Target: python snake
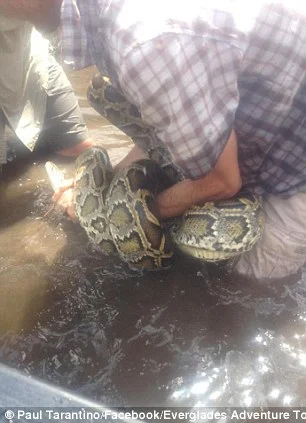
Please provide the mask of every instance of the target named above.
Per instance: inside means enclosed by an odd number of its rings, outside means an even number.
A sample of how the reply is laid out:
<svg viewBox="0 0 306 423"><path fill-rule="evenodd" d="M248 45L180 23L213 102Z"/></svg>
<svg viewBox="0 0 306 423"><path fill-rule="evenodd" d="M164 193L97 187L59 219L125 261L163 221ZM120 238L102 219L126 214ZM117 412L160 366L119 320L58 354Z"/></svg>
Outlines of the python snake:
<svg viewBox="0 0 306 423"><path fill-rule="evenodd" d="M226 201L208 202L201 206L196 206L187 211L180 219L175 219L173 223L166 225L158 219L155 204L155 195L171 185L171 181L156 162L146 159L133 163L118 174L113 176L107 152L101 148L93 148L82 154L77 160L75 202L77 215L81 224L92 241L99 246L106 255L117 251L122 259L132 268L155 270L170 267L175 247L188 255L207 261L216 261L228 259L250 249L261 235L263 228L263 218L260 202L250 194Z"/></svg>
<svg viewBox="0 0 306 423"><path fill-rule="evenodd" d="M75 201L76 213L82 226L90 238L106 254L119 253L120 257L132 268L152 270L167 268L171 265L175 248L186 254L207 261L225 260L240 254L252 248L263 232L264 222L260 201L250 193L242 194L235 198L226 201L208 202L201 206L194 206L180 218L169 222L162 222L158 219L155 203L155 195L183 178L180 170L172 162L167 150L160 145L154 145L152 131L142 120L138 109L113 87L108 77L98 74L92 79L87 94L90 104L102 115L132 138L141 148L147 151L149 159L142 160L132 164L119 173L114 175L107 152L101 148L90 149L77 158Z"/></svg>

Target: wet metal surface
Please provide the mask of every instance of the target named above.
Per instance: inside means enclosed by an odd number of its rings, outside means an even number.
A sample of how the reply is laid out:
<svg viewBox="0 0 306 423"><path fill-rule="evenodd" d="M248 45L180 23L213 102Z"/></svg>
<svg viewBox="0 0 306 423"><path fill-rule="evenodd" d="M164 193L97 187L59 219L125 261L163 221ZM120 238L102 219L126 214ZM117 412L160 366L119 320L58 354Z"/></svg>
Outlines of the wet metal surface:
<svg viewBox="0 0 306 423"><path fill-rule="evenodd" d="M306 405L306 275L296 282L286 281L267 286L235 278L219 266L201 264L180 258L171 270L158 273L144 274L131 271L117 259L105 257L88 242L82 229L51 206L51 191L43 167L44 158L32 156L11 163L5 169L1 184L0 213L0 361L108 405L144 405L263 406ZM131 143L93 112L85 102L85 89L92 70L72 77L80 95L79 99L94 137L109 150L115 162L129 150ZM65 163L67 173L72 172L73 165Z"/></svg>

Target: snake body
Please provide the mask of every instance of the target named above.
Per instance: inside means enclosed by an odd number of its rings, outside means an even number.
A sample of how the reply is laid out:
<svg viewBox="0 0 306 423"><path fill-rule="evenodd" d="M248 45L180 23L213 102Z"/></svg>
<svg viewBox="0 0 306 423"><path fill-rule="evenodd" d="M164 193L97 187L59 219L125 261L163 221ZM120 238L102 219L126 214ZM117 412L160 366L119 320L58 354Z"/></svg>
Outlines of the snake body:
<svg viewBox="0 0 306 423"><path fill-rule="evenodd" d="M142 148L146 147L149 159L134 162L118 174L114 174L106 151L101 148L94 148L87 151L77 159L75 206L78 219L91 240L100 247L105 254L117 253L131 267L152 270L170 267L175 248L186 254L207 261L216 261L228 259L249 250L257 241L263 232L264 222L260 201L250 193L240 195L236 198L217 202L208 202L201 206L196 206L187 211L182 217L166 225L159 220L155 205L155 196L160 192L182 178L180 172L171 162L166 150L161 147L152 147L150 139L151 128L144 124L138 111L126 98L113 87L109 79L99 74L93 78L88 90L88 98L91 105L102 115L125 132Z"/></svg>
<svg viewBox="0 0 306 423"><path fill-rule="evenodd" d="M170 239L163 230L155 209L154 196L166 186L164 176L157 164L149 160L143 160L136 162L114 177L107 153L103 148L92 148L78 157L77 162L75 198L75 209L80 223L87 233L92 242L100 247L103 252L108 255L117 251L122 259L134 268L144 268L149 270L170 267L173 254L170 245Z"/></svg>
<svg viewBox="0 0 306 423"><path fill-rule="evenodd" d="M117 251L110 232L106 214L106 197L109 186L113 176L112 167L108 155L105 150L94 148L88 150L78 157L76 162L75 191L75 212L79 219L81 225L85 230L88 236L92 242L100 247L104 254L108 255Z"/></svg>
<svg viewBox="0 0 306 423"><path fill-rule="evenodd" d="M187 211L182 217L166 228L158 217L155 205L155 196L170 185L170 181L157 163L148 159L138 161L130 165L117 175L113 175L107 152L101 148L91 148L77 159L76 188L75 202L77 215L81 225L86 231L90 239L106 254L118 252L120 256L130 267L151 270L171 267L175 247L188 255L207 261L217 261L230 258L250 249L261 235L263 227L263 217L259 201L250 195L221 202L209 202L202 206L196 206Z"/></svg>
<svg viewBox="0 0 306 423"><path fill-rule="evenodd" d="M181 251L187 254L206 261L216 261L225 260L240 254L251 249L261 235L264 227L264 221L263 214L259 200L249 193L246 193L236 198L230 200L214 202L208 202L201 206L195 206L186 212L183 216L178 226L171 231L174 243Z"/></svg>
<svg viewBox="0 0 306 423"><path fill-rule="evenodd" d="M110 231L120 257L132 267L150 270L170 267L173 254L170 239L157 216L155 204L155 196L165 186L161 176L162 174L158 165L150 160L140 160L127 168L114 178L110 186L107 197L107 215Z"/></svg>

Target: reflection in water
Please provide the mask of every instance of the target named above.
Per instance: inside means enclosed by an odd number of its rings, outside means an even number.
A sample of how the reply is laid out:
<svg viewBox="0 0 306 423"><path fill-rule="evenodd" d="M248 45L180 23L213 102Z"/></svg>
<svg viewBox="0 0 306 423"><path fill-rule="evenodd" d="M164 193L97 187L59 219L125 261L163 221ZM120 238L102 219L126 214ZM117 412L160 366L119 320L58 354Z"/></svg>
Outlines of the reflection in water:
<svg viewBox="0 0 306 423"><path fill-rule="evenodd" d="M145 274L131 271L116 258L106 258L88 242L83 231L59 212L52 210L51 193L41 160L33 157L12 164L6 169L5 180L2 184L0 248L0 360L24 371L69 388L110 405L135 405L238 406L269 406L306 405L306 275L297 282L287 281L267 286L236 278L220 266L206 265L179 258L171 270L158 273ZM114 160L118 160L131 146L131 142L107 124L105 132L100 129L101 119L90 110L82 97L81 104L85 109L95 139L108 148ZM79 76L73 76L74 83L84 90L84 80L91 76L86 72ZM67 163L67 173L72 172L74 166Z"/></svg>

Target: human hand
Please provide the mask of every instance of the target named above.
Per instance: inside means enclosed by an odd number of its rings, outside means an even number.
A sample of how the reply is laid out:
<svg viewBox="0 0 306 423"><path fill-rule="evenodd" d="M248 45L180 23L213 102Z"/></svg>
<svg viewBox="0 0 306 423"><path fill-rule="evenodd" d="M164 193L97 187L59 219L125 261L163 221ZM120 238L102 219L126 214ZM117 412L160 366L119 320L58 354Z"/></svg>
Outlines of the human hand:
<svg viewBox="0 0 306 423"><path fill-rule="evenodd" d="M128 166L132 163L136 161L141 159L148 158L147 154L141 149L136 145L133 146L133 147L125 157L118 163L113 168L115 173L118 173Z"/></svg>
<svg viewBox="0 0 306 423"><path fill-rule="evenodd" d="M58 187L53 196L52 199L73 221L78 221L75 211L74 201L75 199L75 184L73 179L69 179L64 181L62 185Z"/></svg>

